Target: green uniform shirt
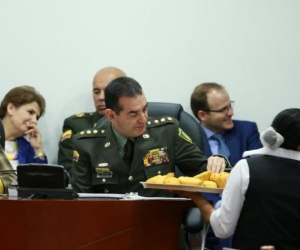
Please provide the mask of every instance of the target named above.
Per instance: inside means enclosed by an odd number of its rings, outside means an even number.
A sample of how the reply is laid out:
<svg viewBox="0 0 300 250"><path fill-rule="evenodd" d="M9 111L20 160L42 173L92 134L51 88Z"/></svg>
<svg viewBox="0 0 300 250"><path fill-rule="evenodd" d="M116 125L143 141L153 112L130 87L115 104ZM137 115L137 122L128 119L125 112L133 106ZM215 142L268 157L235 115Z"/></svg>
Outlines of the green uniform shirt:
<svg viewBox="0 0 300 250"><path fill-rule="evenodd" d="M174 196L171 192L154 189L144 189L141 183L145 181L149 178L159 174L164 175L170 172L174 172L175 164L185 176L193 176L206 170L207 159L201 151L179 127L178 121L170 117L162 117L158 118L149 118L147 128L145 133L135 139L134 150L134 157L131 165L129 168L122 159L109 121L99 127L83 131L75 135L73 139L74 149L72 184L73 188L76 192L87 193L123 193L136 192L140 195L145 196Z"/></svg>
<svg viewBox="0 0 300 250"><path fill-rule="evenodd" d="M63 166L68 171L71 176L72 174L72 168L73 146L72 137L77 133L83 130L94 127L94 125L102 118L97 112L92 113L79 113L69 117L64 120L63 128L63 132L59 143L58 160L58 164Z"/></svg>

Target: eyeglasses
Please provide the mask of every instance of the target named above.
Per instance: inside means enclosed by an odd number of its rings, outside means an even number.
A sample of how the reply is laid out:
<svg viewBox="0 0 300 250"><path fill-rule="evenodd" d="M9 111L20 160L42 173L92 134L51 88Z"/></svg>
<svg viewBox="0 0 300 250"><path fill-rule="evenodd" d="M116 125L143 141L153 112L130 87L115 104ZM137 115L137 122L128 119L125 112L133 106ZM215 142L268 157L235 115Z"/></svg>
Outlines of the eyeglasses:
<svg viewBox="0 0 300 250"><path fill-rule="evenodd" d="M234 101L231 101L229 105L222 108L218 110L202 110L205 112L211 112L220 113L224 113L224 114L228 112L229 110L233 110L234 105Z"/></svg>

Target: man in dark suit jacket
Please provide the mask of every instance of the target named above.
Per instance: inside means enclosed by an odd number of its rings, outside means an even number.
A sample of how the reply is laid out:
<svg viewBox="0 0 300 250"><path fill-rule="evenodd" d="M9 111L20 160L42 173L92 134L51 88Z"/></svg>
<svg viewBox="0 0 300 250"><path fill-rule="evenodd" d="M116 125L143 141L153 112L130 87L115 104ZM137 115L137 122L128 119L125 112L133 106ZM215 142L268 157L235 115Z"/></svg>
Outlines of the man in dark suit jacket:
<svg viewBox="0 0 300 250"><path fill-rule="evenodd" d="M224 138L225 142L229 149L230 155L229 160L233 167L242 157L243 152L248 150L257 149L261 147L261 143L259 139L259 134L258 129L256 123L248 121L232 120L233 124L233 128L228 130L224 130ZM212 152L206 132L205 141L206 146L205 151L206 156L211 156Z"/></svg>
<svg viewBox="0 0 300 250"><path fill-rule="evenodd" d="M221 154L226 156L233 167L241 158L244 151L254 150L262 147L259 137L259 133L256 123L248 121L231 120L234 113L233 108L234 102L230 100L229 94L222 85L215 83L202 83L195 88L191 96L190 103L194 115L201 123L205 137L205 155L208 157L214 154ZM227 240L221 240L220 245L218 240L214 235L212 231L210 230L207 237L206 246L210 249L214 249L218 243L217 250L221 247L231 247L231 238ZM219 196L210 194L205 196L210 200L216 202L221 199Z"/></svg>
<svg viewBox="0 0 300 250"><path fill-rule="evenodd" d="M113 80L119 77L126 75L122 70L114 67L107 67L98 71L95 75L93 81L93 98L95 106L96 111L87 113L78 113L67 118L64 121L61 138L59 143L58 160L58 164L64 166L71 176L72 174L72 167L73 145L72 139L75 134L85 129L93 127L99 120L99 119L105 115L105 108L106 110L104 91L107 85Z"/></svg>
<svg viewBox="0 0 300 250"><path fill-rule="evenodd" d="M229 95L223 86L216 83L202 83L195 88L191 96L191 108L195 116L201 123L206 139L206 151L205 153L208 158L211 154L219 154L221 150L226 150L228 159L233 167L242 157L243 152L250 150L257 149L262 147L259 137L258 129L256 123L248 121L231 120L234 113L233 108L234 102L230 100ZM214 135L219 135L221 139L217 140Z"/></svg>

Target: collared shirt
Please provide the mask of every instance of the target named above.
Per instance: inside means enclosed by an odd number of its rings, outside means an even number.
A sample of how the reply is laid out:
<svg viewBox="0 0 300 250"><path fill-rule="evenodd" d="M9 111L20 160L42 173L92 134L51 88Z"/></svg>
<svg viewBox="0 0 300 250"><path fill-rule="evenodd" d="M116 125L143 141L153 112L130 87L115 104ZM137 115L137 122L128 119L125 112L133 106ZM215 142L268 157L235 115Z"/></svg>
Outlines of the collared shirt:
<svg viewBox="0 0 300 250"><path fill-rule="evenodd" d="M123 157L125 153L124 149L125 143L126 145L127 138L122 135L118 132L112 127L113 132L115 137L118 148L119 154L120 154L122 158Z"/></svg>
<svg viewBox="0 0 300 250"><path fill-rule="evenodd" d="M122 159L125 153L125 145L127 141L127 138L122 135L118 132L112 127L113 133L114 133L118 148L119 154L121 155ZM132 138L128 138L131 140L134 142L134 139Z"/></svg>
<svg viewBox="0 0 300 250"><path fill-rule="evenodd" d="M222 195L222 203L221 207L214 211L211 215L210 219L210 223L213 229L216 236L222 238L226 238L234 234L235 229L242 209L249 183L249 167L246 159L242 159L237 163L233 169L230 174L225 188ZM249 151L244 152L243 157L250 156L268 155L290 159L300 161L300 152L279 148L274 150L267 148L261 148L261 149Z"/></svg>
<svg viewBox="0 0 300 250"><path fill-rule="evenodd" d="M215 133L205 127L201 124L201 125L208 140L208 144L209 143L212 154L214 155L218 154L219 142L217 140L213 139L210 138L215 134Z"/></svg>

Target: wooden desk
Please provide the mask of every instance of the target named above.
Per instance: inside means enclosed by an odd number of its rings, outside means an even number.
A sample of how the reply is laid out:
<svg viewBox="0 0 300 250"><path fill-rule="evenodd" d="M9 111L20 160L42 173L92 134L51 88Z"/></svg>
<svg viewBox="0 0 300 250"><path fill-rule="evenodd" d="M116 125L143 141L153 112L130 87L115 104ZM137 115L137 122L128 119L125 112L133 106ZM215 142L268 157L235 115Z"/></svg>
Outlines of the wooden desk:
<svg viewBox="0 0 300 250"><path fill-rule="evenodd" d="M171 250L178 249L178 239L182 213L183 209L193 206L192 201L165 201L143 200L110 200L88 199L64 200L27 200L0 197L0 212L1 216L0 227L0 249L48 250L64 249L63 250L73 249L88 250L92 249L111 250L117 249L128 250L155 249Z"/></svg>

